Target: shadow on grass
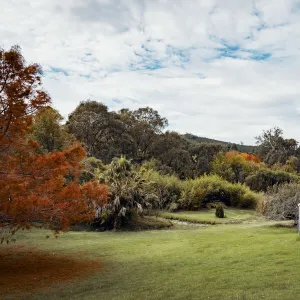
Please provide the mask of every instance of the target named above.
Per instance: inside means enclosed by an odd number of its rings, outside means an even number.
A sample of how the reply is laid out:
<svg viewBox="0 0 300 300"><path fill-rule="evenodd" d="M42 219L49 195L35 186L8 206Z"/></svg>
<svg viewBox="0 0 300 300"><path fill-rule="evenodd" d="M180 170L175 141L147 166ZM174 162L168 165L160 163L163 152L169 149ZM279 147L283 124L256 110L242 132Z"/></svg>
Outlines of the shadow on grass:
<svg viewBox="0 0 300 300"><path fill-rule="evenodd" d="M58 253L41 251L36 248L31 248L19 245L21 246L0 247L0 295L8 297L12 295L25 295L39 289L44 289L54 287L58 284L63 283L69 283L73 282L77 279L82 278L95 273L100 270L101 266L99 261L86 259L69 255L65 255Z"/></svg>

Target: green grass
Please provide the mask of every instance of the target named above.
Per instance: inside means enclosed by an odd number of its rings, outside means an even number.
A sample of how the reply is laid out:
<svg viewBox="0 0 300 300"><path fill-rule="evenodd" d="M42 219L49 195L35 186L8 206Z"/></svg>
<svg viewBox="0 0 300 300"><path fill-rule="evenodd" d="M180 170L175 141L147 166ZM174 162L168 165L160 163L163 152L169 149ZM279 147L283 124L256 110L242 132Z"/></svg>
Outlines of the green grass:
<svg viewBox="0 0 300 300"><path fill-rule="evenodd" d="M194 223L213 224L236 223L240 223L247 220L260 218L259 217L254 210L230 209L225 209L225 218L217 218L215 215L215 209L208 209L210 210L194 211L172 212L163 212L159 213L160 216L169 219L190 222Z"/></svg>
<svg viewBox="0 0 300 300"><path fill-rule="evenodd" d="M177 229L154 231L128 232L106 232L102 233L92 232L72 232L64 234L57 239L51 238L46 240L47 231L37 230L30 232L22 232L18 234L18 244L25 244L29 246L37 246L43 250L58 253L73 253L84 254L86 258L92 258L102 261L102 271L87 279L71 284L61 284L46 292L37 292L33 295L27 296L23 299L99 299L103 300L172 299L280 299L299 299L300 291L300 240L296 229L262 226L258 223L202 227L191 230L183 230Z"/></svg>

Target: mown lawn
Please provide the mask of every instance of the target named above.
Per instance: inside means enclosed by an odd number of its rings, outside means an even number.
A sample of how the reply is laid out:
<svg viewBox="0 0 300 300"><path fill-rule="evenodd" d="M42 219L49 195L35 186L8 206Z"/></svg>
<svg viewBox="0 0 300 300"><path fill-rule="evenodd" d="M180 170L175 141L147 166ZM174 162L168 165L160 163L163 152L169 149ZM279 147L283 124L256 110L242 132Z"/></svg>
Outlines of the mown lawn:
<svg viewBox="0 0 300 300"><path fill-rule="evenodd" d="M72 232L61 235L58 239L52 238L46 239L47 231L37 230L30 232L21 232L18 236L17 245L25 245L30 248L36 247L40 250L55 255L69 255L90 261L98 261L101 268L87 278L78 276L75 282L67 283L63 281L49 286L47 290L38 290L33 293L25 295L22 299L106 299L110 300L131 299L230 299L299 299L300 291L300 240L296 229L261 226L254 224L222 225L196 228L187 230L175 229L156 231L130 232L106 232L102 233L92 232ZM2 245L2 250L13 251L11 246ZM7 294L3 297L10 299ZM10 263L15 264L13 258ZM16 281L19 274L16 272Z"/></svg>
<svg viewBox="0 0 300 300"><path fill-rule="evenodd" d="M217 218L215 215L215 209L210 209L198 211L190 211L168 212L160 212L159 215L165 218L175 220L192 222L197 223L219 224L230 223L240 223L247 220L254 219L259 219L259 215L253 210L249 210L235 209L229 208L231 209L225 209L225 218Z"/></svg>

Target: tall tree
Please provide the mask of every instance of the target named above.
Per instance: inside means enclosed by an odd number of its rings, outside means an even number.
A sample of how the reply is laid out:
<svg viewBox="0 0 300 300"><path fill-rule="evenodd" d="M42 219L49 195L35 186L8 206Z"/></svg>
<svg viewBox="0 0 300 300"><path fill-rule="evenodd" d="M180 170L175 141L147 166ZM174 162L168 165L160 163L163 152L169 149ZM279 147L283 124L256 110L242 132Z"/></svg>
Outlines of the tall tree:
<svg viewBox="0 0 300 300"><path fill-rule="evenodd" d="M109 112L107 106L98 102L89 100L80 103L80 105L69 116L67 124L70 132L74 134L76 138L83 142L89 156L93 156L101 160L105 163L109 163L113 157L120 156L122 151L122 132L124 131L124 127L117 114Z"/></svg>
<svg viewBox="0 0 300 300"><path fill-rule="evenodd" d="M276 163L280 163L284 164L290 156L294 156L297 152L298 144L295 139L283 139L283 130L277 127L275 127L270 129L263 132L260 136L256 137L257 148L256 152L259 157L265 162L270 165L272 165Z"/></svg>
<svg viewBox="0 0 300 300"><path fill-rule="evenodd" d="M193 164L192 159L188 150L189 142L184 139L179 133L167 131L165 133L158 135L151 148L151 153L154 157L160 161L162 165L159 170L168 170L164 167L168 167L171 173L174 173L178 175L182 178L188 177L192 177L193 173Z"/></svg>
<svg viewBox="0 0 300 300"><path fill-rule="evenodd" d="M149 107L144 107L146 108L140 108L132 112L133 117L138 121L138 122L147 124L155 133L161 133L163 129L167 126L168 126L168 122L166 118L161 117L157 111Z"/></svg>
<svg viewBox="0 0 300 300"><path fill-rule="evenodd" d="M133 150L132 157L136 162L141 162L152 157L151 155L151 151L158 137L162 132L162 131L168 124L167 119L161 117L157 111L149 107L141 108L134 111L131 111L127 109L122 109L119 113L124 124L125 124L126 132L131 138L131 149Z"/></svg>
<svg viewBox="0 0 300 300"><path fill-rule="evenodd" d="M42 72L41 67L37 64L32 64L27 66L21 52L20 47L15 46L8 50L0 49L0 152L9 151L10 146L13 145L14 141L27 132L32 122L32 114L42 107L47 106L50 102L50 97L41 87L41 76Z"/></svg>
<svg viewBox="0 0 300 300"><path fill-rule="evenodd" d="M63 118L56 110L50 107L47 107L40 110L34 117L32 128L32 138L37 141L40 145L42 150L47 153L55 151L59 151L67 149L76 144L76 140L74 136L68 133L64 125L60 125Z"/></svg>
<svg viewBox="0 0 300 300"><path fill-rule="evenodd" d="M199 143L190 146L189 151L192 158L193 163L194 175L197 176L203 175L205 173L209 174L212 170L212 164L213 160L217 154L225 150L225 146L215 143L208 143L202 142L204 143Z"/></svg>

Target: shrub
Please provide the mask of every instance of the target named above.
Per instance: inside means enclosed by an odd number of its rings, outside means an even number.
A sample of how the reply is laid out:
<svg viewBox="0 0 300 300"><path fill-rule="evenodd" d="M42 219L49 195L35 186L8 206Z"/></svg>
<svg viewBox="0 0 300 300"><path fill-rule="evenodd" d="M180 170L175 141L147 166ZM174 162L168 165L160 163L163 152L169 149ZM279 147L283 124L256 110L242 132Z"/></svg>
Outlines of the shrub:
<svg viewBox="0 0 300 300"><path fill-rule="evenodd" d="M131 221L136 215L140 215L146 209L150 209L155 195L152 195L150 187L151 183L145 180L140 173L135 170L134 169L130 161L126 160L124 156L120 158L113 160L106 171L102 175L101 181L102 180L109 185L110 196L108 202L105 206L103 212L105 212L105 216L101 215L99 220L100 224L104 222L109 224L113 222L113 228L118 229L131 222Z"/></svg>
<svg viewBox="0 0 300 300"><path fill-rule="evenodd" d="M268 192L267 197L267 201L266 214L269 218L277 220L295 220L296 223L298 219L298 203L300 203L300 184L296 183L291 183L287 184L284 184L280 186L274 186L272 190Z"/></svg>
<svg viewBox="0 0 300 300"><path fill-rule="evenodd" d="M157 199L158 199L156 207L160 209L169 209L171 212L179 209L196 210L203 208L212 203L220 202L227 206L230 206L242 208L254 208L258 199L262 196L252 191L246 186L239 183L231 183L216 175L205 175L199 178L184 180L180 180L175 176L162 175L154 171L149 170L144 172L143 173L143 178L150 183L151 193L155 194Z"/></svg>
<svg viewBox="0 0 300 300"><path fill-rule="evenodd" d="M244 208L254 208L260 196L259 194L252 192L249 188L244 185L238 183L234 184L227 181L216 175L207 175L200 177L193 180L187 180L182 182L182 189L180 201L180 205L182 209L195 210L200 209L204 207L209 203L214 202L220 202L226 205L235 207Z"/></svg>
<svg viewBox="0 0 300 300"><path fill-rule="evenodd" d="M125 227L129 227L135 220L138 216L138 213L133 209L126 209L123 214L118 215L112 210L110 206L109 206L102 208L101 213L98 218L94 219L94 220L91 224L92 227L97 229L104 230L121 229Z"/></svg>
<svg viewBox="0 0 300 300"><path fill-rule="evenodd" d="M223 205L220 204L216 206L216 209L215 214L217 218L223 218L225 217Z"/></svg>
<svg viewBox="0 0 300 300"><path fill-rule="evenodd" d="M262 191L266 192L269 188L275 185L280 185L284 183L297 182L299 181L299 177L293 174L283 171L277 171L270 169L260 169L255 173L248 176L245 181L246 185L250 187L251 190L258 191Z"/></svg>
<svg viewBox="0 0 300 300"><path fill-rule="evenodd" d="M82 162L82 167L83 167L80 174L80 178L79 179L81 183L84 183L99 177L99 175L105 171L105 167L102 162L101 160L97 159L94 157L87 157L89 158L85 158Z"/></svg>
<svg viewBox="0 0 300 300"><path fill-rule="evenodd" d="M224 203L216 202L211 202L206 204L206 208L211 209L217 209L215 208L219 205L222 205L225 210L227 207Z"/></svg>
<svg viewBox="0 0 300 300"><path fill-rule="evenodd" d="M178 210L179 208L179 204L175 202L172 202L169 207L169 211L172 212L174 212Z"/></svg>
<svg viewBox="0 0 300 300"><path fill-rule="evenodd" d="M176 176L172 175L163 175L153 170L143 171L143 177L146 181L151 182L151 189L152 193L156 195L157 200L154 206L160 209L169 208L172 203L177 203L180 198L181 192L181 181Z"/></svg>

